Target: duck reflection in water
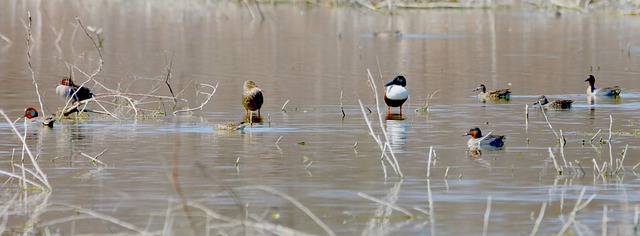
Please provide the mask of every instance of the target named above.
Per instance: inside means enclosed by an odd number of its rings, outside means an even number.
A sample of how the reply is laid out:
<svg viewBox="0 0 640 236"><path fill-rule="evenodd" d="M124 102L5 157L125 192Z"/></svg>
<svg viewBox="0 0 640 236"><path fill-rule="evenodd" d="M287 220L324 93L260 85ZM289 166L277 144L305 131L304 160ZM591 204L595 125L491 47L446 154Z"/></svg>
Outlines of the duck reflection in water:
<svg viewBox="0 0 640 236"><path fill-rule="evenodd" d="M404 152L406 144L408 131L408 126L407 122L403 119L386 119L386 129L391 147L393 148L394 152ZM396 115L400 117L402 115Z"/></svg>

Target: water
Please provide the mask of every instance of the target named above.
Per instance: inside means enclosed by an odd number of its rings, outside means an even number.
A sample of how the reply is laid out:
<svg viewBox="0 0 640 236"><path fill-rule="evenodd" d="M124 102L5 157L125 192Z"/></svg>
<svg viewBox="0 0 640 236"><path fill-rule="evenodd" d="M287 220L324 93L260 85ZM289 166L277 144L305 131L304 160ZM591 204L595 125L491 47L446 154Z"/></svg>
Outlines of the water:
<svg viewBox="0 0 640 236"><path fill-rule="evenodd" d="M170 116L172 102L139 104L143 118L133 120L124 108L119 119L95 114L77 121L63 120L52 129L28 130L26 140L53 188L52 192L20 191L18 179L10 179L2 188L4 230L9 234L59 232L63 234L105 233L244 234L286 234L292 231L277 231L276 224L298 233L327 234L327 228L339 235L365 234L394 235L445 235L482 234L489 197L490 209L486 229L489 234L530 234L542 207L546 205L538 230L539 236L560 232L577 202L594 198L578 211L567 232L578 234L602 234L605 205L607 234L632 234L638 207L638 137L640 94L637 88L640 39L639 18L598 15L564 14L560 17L528 9L399 11L390 15L357 8L328 8L310 5L261 5L265 20L254 19L244 4L201 2L9 2L0 15L0 33L13 42L0 41L1 108L15 120L27 106L39 107L26 58L26 11L33 15L31 60L47 115L65 104L52 91L72 63L89 74L98 67L99 56L82 29L77 27L76 15L84 25L102 28L104 66L95 79L110 89L142 94L171 95L164 83L168 61L173 60L170 83L175 93L184 90L179 108L199 106L207 97L196 93L195 84L203 83L220 86L209 102L192 114ZM381 151L368 131L358 98L370 109L375 133L382 136L372 91L367 82L367 68L372 72L381 96L382 84L401 73L407 78L410 97L399 120L382 120L404 177L398 177L388 163L380 161ZM243 120L245 112L239 101L244 80L254 80L265 92L262 122L246 128L244 132L214 131L214 123ZM568 143L562 151L541 112L530 108L528 123L525 119L525 104L532 104L541 93L551 99L575 99L572 110L546 112L555 132L562 131ZM473 156L467 150L465 132L475 125L487 133L507 135L506 148ZM21 158L21 144L6 122L0 124L0 169L21 174L11 163ZM584 78L595 73L598 86L620 85L624 90L619 100L586 101ZM478 103L472 90L483 82L489 90L510 87L514 94L509 102ZM604 178L596 175L592 166L620 158L627 144L628 148L620 173ZM428 113L414 113L436 89ZM560 166L572 164L559 176L548 151L550 147ZM428 151L431 146L437 154L427 179ZM97 158L108 166L100 166L81 154L95 156L105 151ZM96 94L110 93L105 89L88 83ZM611 143L605 142L609 136L610 114L613 118ZM76 81L88 80L76 69ZM381 204L362 196L370 196L388 204ZM405 209L412 218L389 205ZM305 213L307 208L321 223ZM592 144L588 141L600 130Z"/></svg>

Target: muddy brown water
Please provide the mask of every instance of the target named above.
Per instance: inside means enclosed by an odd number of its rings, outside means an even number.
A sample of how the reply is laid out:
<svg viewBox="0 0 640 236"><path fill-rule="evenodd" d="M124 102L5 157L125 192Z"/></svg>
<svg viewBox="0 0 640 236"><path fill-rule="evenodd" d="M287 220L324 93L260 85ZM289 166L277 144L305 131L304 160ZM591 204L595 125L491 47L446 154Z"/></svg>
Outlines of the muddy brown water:
<svg viewBox="0 0 640 236"><path fill-rule="evenodd" d="M536 233L546 235L564 232L579 234L636 234L640 189L638 174L640 98L640 19L636 17L566 12L560 16L530 9L492 10L405 10L388 14L357 8L304 5L261 5L265 20L255 19L245 6L232 3L125 1L11 1L0 9L0 33L10 41L0 39L0 108L15 120L27 106L39 107L26 56L27 11L33 15L31 60L47 114L64 105L53 90L70 63L89 73L97 68L99 55L75 19L77 15L84 25L102 28L104 68L95 78L109 88L145 94L166 75L166 58L173 59L171 85L189 101L178 106L196 107L205 97L195 95L195 83L219 84L211 101L191 115L118 119L96 114L81 120L64 120L51 129L30 129L25 138L54 189L49 192L19 190L19 181L13 178L2 185L2 229L10 234L59 232L63 234L89 233L256 234L288 234L276 226L290 228L295 233L354 235L438 235L529 234L534 230L542 205L545 209ZM398 74L406 75L410 96L401 119L383 121L404 178L398 177L387 162L381 163L381 151L370 135L357 99L375 112L366 116L374 121L375 135L383 135L377 119L373 93L366 77L370 68L381 96L382 85ZM239 101L243 81L254 80L266 95L262 121L240 132L222 132L211 129L218 122L243 120L245 112ZM540 111L530 108L528 123L525 118L525 104L532 104L540 93L552 99L574 99L574 108L565 111L547 110L549 122L566 137L567 143L562 150ZM473 127L508 137L505 148L470 156L466 146L468 138L461 135ZM6 121L0 125L0 169L20 173L11 163L20 159L22 146ZM619 100L598 100L592 104L586 101L584 78L595 73L599 86L618 85L624 89ZM511 101L478 103L472 90L483 82L489 89L512 88ZM620 171L612 176L598 176L593 167L620 158L627 144L628 149ZM557 174L548 148L563 167L562 152L568 164L562 176ZM94 156L106 150L99 158L109 166L98 167L80 153ZM414 113L436 89L428 113ZM436 158L427 177L429 147L435 148ZM609 136L610 114L613 118L611 143L598 143ZM160 84L155 94L169 95L166 85ZM584 203L593 199L572 215L576 202ZM95 93L109 93L89 82ZM387 204L362 197L363 193ZM588 141L601 129L592 145ZM76 73L78 82L88 78ZM302 209L309 210L320 224ZM398 207L414 216L409 218ZM341 100L346 116L342 118Z"/></svg>

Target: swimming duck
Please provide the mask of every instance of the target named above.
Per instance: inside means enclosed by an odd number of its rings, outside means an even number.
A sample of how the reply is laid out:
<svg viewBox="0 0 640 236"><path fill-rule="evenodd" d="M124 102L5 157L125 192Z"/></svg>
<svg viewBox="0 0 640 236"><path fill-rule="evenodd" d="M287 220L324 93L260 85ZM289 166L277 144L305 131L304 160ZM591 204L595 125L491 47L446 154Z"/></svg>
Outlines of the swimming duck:
<svg viewBox="0 0 640 236"><path fill-rule="evenodd" d="M475 127L470 129L468 133L467 133L462 136L472 136L468 142L468 149L477 149L483 147L500 148L504 146L504 139L507 138L503 135L492 135L482 136L482 131L477 127Z"/></svg>
<svg viewBox="0 0 640 236"><path fill-rule="evenodd" d="M494 91L486 91L486 88L484 84L480 84L477 88L472 91L481 91L478 95L478 99L483 100L490 99L495 100L502 99L509 100L511 92L510 89L502 89Z"/></svg>
<svg viewBox="0 0 640 236"><path fill-rule="evenodd" d="M596 89L595 86L595 79L594 75L591 75L584 81L589 83L589 86L587 90L587 95L590 96L605 96L612 97L619 96L621 92L621 89L617 86L608 87Z"/></svg>
<svg viewBox="0 0 640 236"><path fill-rule="evenodd" d="M245 122L243 121L241 122L222 122L215 125L214 128L216 130L238 130L243 131L246 126Z"/></svg>
<svg viewBox="0 0 640 236"><path fill-rule="evenodd" d="M547 99L545 95L542 95L538 97L538 101L534 103L534 105L539 104L542 108L547 109L551 108L556 109L567 109L571 108L573 101L574 100L557 100L550 102Z"/></svg>
<svg viewBox="0 0 640 236"><path fill-rule="evenodd" d="M60 83L56 88L56 94L62 97L66 101L72 98L72 102L77 102L89 99L93 97L92 92L88 88L75 85L72 80L70 76L64 76Z"/></svg>
<svg viewBox="0 0 640 236"><path fill-rule="evenodd" d="M405 76L399 75L385 85L386 91L384 96L384 100L387 105L388 113L390 113L390 107L400 107L400 114L402 114L402 106L404 102L408 99L408 92L405 87L406 85L406 81Z"/></svg>
<svg viewBox="0 0 640 236"><path fill-rule="evenodd" d="M53 127L55 120L53 117L39 117L38 111L34 108L32 107L28 107L30 108L25 109L25 113L23 117L27 119L27 122L29 126L34 125L41 125L51 127Z"/></svg>
<svg viewBox="0 0 640 236"><path fill-rule="evenodd" d="M260 117L260 110L263 103L263 94L261 89L256 86L255 82L249 80L244 82L243 88L242 103L245 108L247 117L249 115L249 111L253 112L257 110L258 112L258 117Z"/></svg>

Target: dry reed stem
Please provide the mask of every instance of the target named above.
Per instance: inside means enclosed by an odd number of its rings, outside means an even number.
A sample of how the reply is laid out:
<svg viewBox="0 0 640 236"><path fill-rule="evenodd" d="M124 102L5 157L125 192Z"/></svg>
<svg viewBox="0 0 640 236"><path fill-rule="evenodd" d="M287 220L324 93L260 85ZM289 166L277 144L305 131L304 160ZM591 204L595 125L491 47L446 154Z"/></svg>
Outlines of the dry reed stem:
<svg viewBox="0 0 640 236"><path fill-rule="evenodd" d="M34 173L34 177L41 181L46 187L46 188L39 187L44 190L50 191L52 188L47 179L46 175L40 168L37 162L29 149L25 139L16 128L15 126L7 116L2 109L1 111L0 109L0 113L5 119L9 124L14 132L18 137L22 143L24 150L28 155L32 163L32 164L36 170L36 173ZM26 178L22 180L26 181ZM9 172L4 172L7 173Z"/></svg>
<svg viewBox="0 0 640 236"><path fill-rule="evenodd" d="M592 143L592 142L596 137L602 130L603 129L599 129L597 133L594 135L592 137L589 142Z"/></svg>
<svg viewBox="0 0 640 236"><path fill-rule="evenodd" d="M409 211L394 204L383 201L366 194L361 192L358 192L357 195L361 197L377 203L380 204L384 205L399 211L408 216L409 218L413 219L414 217L414 215Z"/></svg>
<svg viewBox="0 0 640 236"><path fill-rule="evenodd" d="M38 85L35 78L35 72L32 65L31 60L31 39L32 35L31 30L32 19L30 11L28 11L28 19L27 34L28 34L26 39L27 45L27 57L28 67L31 73L32 80L35 87L36 92L38 99L40 107L40 111L44 112L44 108L43 104L39 90Z"/></svg>
<svg viewBox="0 0 640 236"><path fill-rule="evenodd" d="M107 164L97 159L97 158L103 154L108 150L106 148L105 150L98 154L94 157L92 157L86 154L81 152L80 154L92 160L92 162L100 164L106 166L104 167L108 166Z"/></svg>
<svg viewBox="0 0 640 236"><path fill-rule="evenodd" d="M339 99L341 111L343 116L342 115L343 119L346 115L344 111L343 102L342 103L343 95L343 91L341 91L340 95L340 99Z"/></svg>
<svg viewBox="0 0 640 236"><path fill-rule="evenodd" d="M545 111L546 110L542 108L539 110L541 110L544 116L546 122L550 128L553 132L556 137L558 142L562 142L561 139L558 134L553 128L550 122L549 121Z"/></svg>
<svg viewBox="0 0 640 236"><path fill-rule="evenodd" d="M432 157L433 148L431 145L429 149L428 159L427 174L427 178L431 177L430 176L431 163Z"/></svg>
<svg viewBox="0 0 640 236"><path fill-rule="evenodd" d="M305 213L329 235L334 236L336 235L331 228L327 225L318 217L306 207L301 203L294 198L290 196L283 192L277 190L273 188L266 186L252 186L248 187L242 187L242 189L255 189L265 191L279 196L290 202Z"/></svg>
<svg viewBox="0 0 640 236"><path fill-rule="evenodd" d="M391 156L391 159L387 158L389 160L387 160L391 165L394 169L394 170L399 176L404 177L401 170L392 148L389 144L389 137L385 128L384 129L384 125L382 117L382 112L380 112L379 99L377 88L376 84L371 73L369 69L367 69L367 73L369 80L371 83L373 92L374 92L376 104L376 111L377 109L379 123L385 140L384 144L388 146L388 149ZM368 120L365 114L365 118L368 122ZM362 102L361 105L362 107ZM364 115L364 110L363 113Z"/></svg>
<svg viewBox="0 0 640 236"><path fill-rule="evenodd" d="M540 224L543 218L546 208L547 202L543 202L543 203L540 210L539 214L535 222L534 228L533 229L530 235L531 236L535 236L538 230Z"/></svg>
<svg viewBox="0 0 640 236"><path fill-rule="evenodd" d="M609 136L607 142L609 142L610 144L612 137L612 129L613 119L611 114L610 117L610 121L609 132Z"/></svg>
<svg viewBox="0 0 640 236"><path fill-rule="evenodd" d="M565 223L561 229L561 230L555 235L560 236L564 235L564 233L571 225L571 224L575 222L575 217L578 211L579 211L585 207L595 198L596 194L592 194L590 198L588 199L583 203L581 203L584 196L585 190L586 192L586 188L587 187L583 188L574 206L573 210L569 213L569 218Z"/></svg>
<svg viewBox="0 0 640 236"><path fill-rule="evenodd" d="M281 111L286 113L287 112L285 108L288 103L290 100L286 100L281 109Z"/></svg>
<svg viewBox="0 0 640 236"><path fill-rule="evenodd" d="M488 196L487 199L487 204L485 213L484 217L483 232L483 236L486 236L488 231L488 225L491 208L491 206L492 196Z"/></svg>
<svg viewBox="0 0 640 236"><path fill-rule="evenodd" d="M548 148L549 154L551 157L553 161L554 165L555 168L558 174L558 175L562 175L563 171L562 167L559 166L556 160L555 156L552 151L551 148L551 147Z"/></svg>
<svg viewBox="0 0 640 236"><path fill-rule="evenodd" d="M416 112L420 112L424 113L428 112L429 107L430 103L430 102L435 94L441 90L437 90L432 93L432 94L428 96L426 102L425 100L425 104L421 107L415 110Z"/></svg>
<svg viewBox="0 0 640 236"><path fill-rule="evenodd" d="M173 114L175 115L178 113L185 112L189 112L197 110L202 110L205 104L206 105L208 103L217 90L218 86L218 84L217 82L215 86L214 86L207 84L201 84L199 85L204 86L212 89L212 92L209 93L198 90L196 94L203 94L207 96L206 100L201 103L198 107L192 108L187 108L179 110L174 111Z"/></svg>
<svg viewBox="0 0 640 236"><path fill-rule="evenodd" d="M122 221L114 217L104 214L96 212L92 210L83 208L79 206L70 205L66 204L60 204L66 207L73 209L76 213L83 214L90 216L96 219L107 221L120 226L127 229L134 231L139 234L146 235L151 235L154 233L149 232L142 228L136 226L130 223ZM45 222L41 226L46 226L53 225Z"/></svg>

